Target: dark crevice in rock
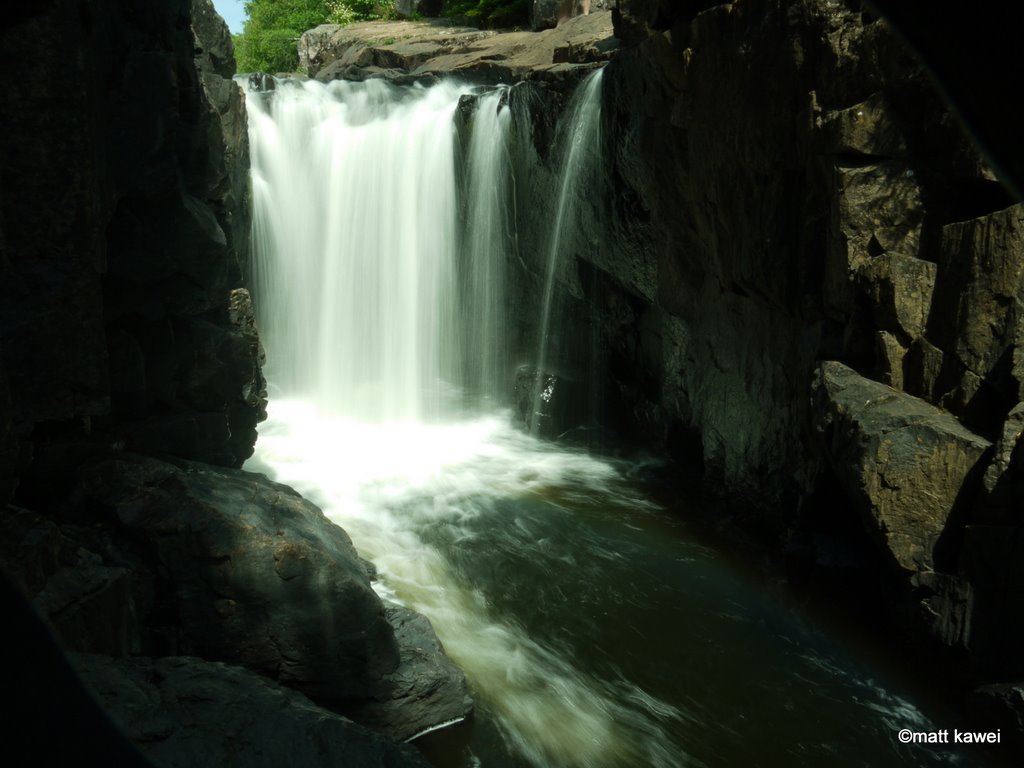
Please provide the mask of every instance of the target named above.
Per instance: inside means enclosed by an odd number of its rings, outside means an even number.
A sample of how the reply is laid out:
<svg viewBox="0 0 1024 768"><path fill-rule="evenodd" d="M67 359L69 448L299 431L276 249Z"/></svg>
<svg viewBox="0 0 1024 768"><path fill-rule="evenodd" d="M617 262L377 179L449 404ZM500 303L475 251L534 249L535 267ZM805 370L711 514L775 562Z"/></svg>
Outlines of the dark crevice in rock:
<svg viewBox="0 0 1024 768"><path fill-rule="evenodd" d="M872 167L889 159L885 156L854 152L845 152L832 155L834 159L836 166L840 168L853 169Z"/></svg>

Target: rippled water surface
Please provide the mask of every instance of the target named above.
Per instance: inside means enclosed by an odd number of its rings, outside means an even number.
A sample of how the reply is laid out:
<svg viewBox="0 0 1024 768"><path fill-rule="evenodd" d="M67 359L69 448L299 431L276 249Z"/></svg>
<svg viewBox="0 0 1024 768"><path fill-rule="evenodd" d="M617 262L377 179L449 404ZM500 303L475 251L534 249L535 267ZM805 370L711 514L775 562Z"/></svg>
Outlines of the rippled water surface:
<svg viewBox="0 0 1024 768"><path fill-rule="evenodd" d="M629 468L540 442L509 427L507 413L443 424L369 424L329 418L304 401L275 401L251 466L301 490L349 532L361 554L377 563L381 595L407 604L429 617L452 658L466 671L479 706L468 753L445 757L449 764L491 766L875 766L959 764L953 754L896 743L899 728L930 729L925 716L832 640L784 608L776 597L689 536L682 522L643 497L628 479Z"/></svg>

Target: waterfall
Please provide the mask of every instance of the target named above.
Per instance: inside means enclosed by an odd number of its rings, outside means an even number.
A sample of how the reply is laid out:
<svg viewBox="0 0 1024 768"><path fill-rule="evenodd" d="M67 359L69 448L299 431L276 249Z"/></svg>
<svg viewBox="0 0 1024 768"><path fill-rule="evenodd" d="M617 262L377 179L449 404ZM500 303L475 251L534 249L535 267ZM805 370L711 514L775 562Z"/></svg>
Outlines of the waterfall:
<svg viewBox="0 0 1024 768"><path fill-rule="evenodd" d="M366 83L299 84L285 81L269 94L249 94L249 112L252 129L252 174L255 206L254 285L261 327L269 353L267 375L285 395L311 396L325 412L371 421L412 421L439 415L444 381L456 375L460 364L455 306L456 181L454 173L455 134L452 120L460 89L452 85L404 90L373 79Z"/></svg>
<svg viewBox="0 0 1024 768"><path fill-rule="evenodd" d="M539 432L541 414L544 410L542 401L551 395L546 376L549 371L552 336L556 329L555 290L559 270L565 263L565 253L576 236L576 221L580 200L595 193L592 181L597 168L600 146L601 90L603 69L596 69L579 87L571 100L558 149L561 157L561 164L558 176L559 189L548 239L547 266L542 306L532 410L529 427L535 435Z"/></svg>
<svg viewBox="0 0 1024 768"><path fill-rule="evenodd" d="M449 654L467 673L479 702L478 728L495 730L508 751L536 766L675 765L663 724L679 717L672 705L655 702L656 717L645 711L652 699L627 681L599 679L573 665L572 657L533 639L519 622L496 615L487 596L451 560L481 520L501 538L506 499L542 499L568 483L619 496L617 472L599 460L547 446L510 428L508 415L442 413L443 381L498 393L508 364L504 341L506 264L511 236L507 88L480 93L472 87L447 82L430 88L399 88L374 80L363 83L278 82L271 93L248 91L255 217L253 270L256 307L268 355L267 373L275 392L250 467L299 489L349 532L362 555L374 561L383 580L376 585L382 596L407 603L431 619ZM475 101L459 185L456 112L465 98ZM646 501L626 495L619 506L646 508ZM524 555L534 543L529 536L514 545ZM570 206L562 201L558 216L567 217Z"/></svg>
<svg viewBox="0 0 1024 768"><path fill-rule="evenodd" d="M463 291L466 343L466 383L477 392L494 396L508 389L509 379L507 341L506 271L511 237L509 210L511 169L508 143L512 111L507 107L508 88L502 87L480 97L473 115L467 155L465 181L465 233L463 255L465 286Z"/></svg>
<svg viewBox="0 0 1024 768"><path fill-rule="evenodd" d="M478 706L467 752L445 756L446 764L551 768L607 768L769 764L822 765L865 749L864 765L906 765L891 748L897 723L927 731L928 720L782 608L709 548L691 540L679 518L666 516L626 479L633 468L543 442L511 426L508 412L453 407L464 384L481 392L499 386L508 358L501 327L510 320L506 284L514 257L513 150L507 92L445 82L429 88L367 83L278 81L271 92L248 91L254 208L253 278L256 309L267 352L272 396L250 468L296 488L348 531L359 553L377 566L377 591L428 616L451 658L465 671ZM539 361L542 369L557 351L555 286L596 231L581 223L585 193L594 193L592 167L599 140L601 74L585 82L560 133L558 176L548 244Z"/></svg>

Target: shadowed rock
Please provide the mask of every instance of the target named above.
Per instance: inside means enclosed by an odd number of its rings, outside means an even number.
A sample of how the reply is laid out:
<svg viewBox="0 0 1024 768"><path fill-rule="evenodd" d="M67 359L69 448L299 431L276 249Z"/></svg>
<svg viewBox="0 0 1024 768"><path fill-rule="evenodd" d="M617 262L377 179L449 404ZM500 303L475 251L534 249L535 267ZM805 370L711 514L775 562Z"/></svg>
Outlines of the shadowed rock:
<svg viewBox="0 0 1024 768"><path fill-rule="evenodd" d="M239 663L321 699L352 700L371 696L384 676L398 665L398 649L381 605L346 533L323 516L319 509L290 489L249 473L222 471L203 465L125 455L88 466L80 472L80 491L86 503L109 511L135 540L144 542L155 560L154 567L166 579L173 625L168 627L176 653Z"/></svg>
<svg viewBox="0 0 1024 768"><path fill-rule="evenodd" d="M817 373L817 425L825 455L848 494L855 500L877 540L901 568L909 572L935 570L935 548L948 523L967 479L991 444L967 430L957 420L924 401L865 378L841 363L825 362Z"/></svg>
<svg viewBox="0 0 1024 768"><path fill-rule="evenodd" d="M316 706L302 694L282 687L246 670L190 657L116 659L75 653L70 658L79 675L123 733L154 765L163 768L255 768L269 766L372 768L426 767L428 763L410 746L395 743L339 715Z"/></svg>

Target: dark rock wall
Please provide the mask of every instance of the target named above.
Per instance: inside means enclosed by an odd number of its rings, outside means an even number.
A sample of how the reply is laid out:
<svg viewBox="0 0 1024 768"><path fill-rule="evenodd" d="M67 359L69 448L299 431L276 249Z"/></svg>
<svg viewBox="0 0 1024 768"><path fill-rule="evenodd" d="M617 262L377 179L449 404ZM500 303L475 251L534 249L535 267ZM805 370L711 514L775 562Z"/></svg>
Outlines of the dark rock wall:
<svg viewBox="0 0 1024 768"><path fill-rule="evenodd" d="M251 223L245 102L234 75L230 34L209 0L135 2L54 0L15 8L1 21L0 58L11 85L0 104L0 520L0 575L5 615L37 614L64 650L106 655L72 660L130 739L157 765L221 764L225 758L256 765L270 754L298 754L277 731L285 721L293 738L332 739L298 756L312 765L336 764L341 752L351 765L420 765L414 750L391 743L467 715L471 707L462 673L447 660L426 620L387 614L346 534L292 490L237 469L252 451L266 402L261 348L244 274ZM9 733L27 729L28 747L44 763L56 762L62 742L39 736L38 722L65 717L64 693L82 699L80 684L64 674L20 712ZM50 638L18 654L20 688L46 684L60 654ZM99 729L76 760L117 753L114 733ZM373 735L312 704L303 693L355 715L385 735ZM201 711L176 706L186 698L204 701ZM164 682L139 693L140 678ZM284 692L254 672L298 690ZM252 728L278 737L253 741Z"/></svg>
<svg viewBox="0 0 1024 768"><path fill-rule="evenodd" d="M974 675L1006 680L1020 674L1022 579L1019 455L1024 244L1024 211L993 171L893 27L857 2L754 0L731 4L621 0L615 12L617 34L625 45L604 72L604 129L614 195L608 215L609 253L578 254L576 270L604 349L613 351L608 373L634 428L667 444L742 508L761 510L752 520L824 568L828 555L812 543L840 531L854 531L872 543L875 563L903 624L967 656Z"/></svg>
<svg viewBox="0 0 1024 768"><path fill-rule="evenodd" d="M257 421L264 415L264 384L260 370L261 353L242 279L250 219L244 101L234 82L230 37L209 3L184 1L155 3L57 2L30 5L4 17L0 55L12 85L0 106L2 126L0 257L0 443L4 469L0 492L8 499L18 479L55 435L88 434L108 442L237 466L251 453Z"/></svg>

